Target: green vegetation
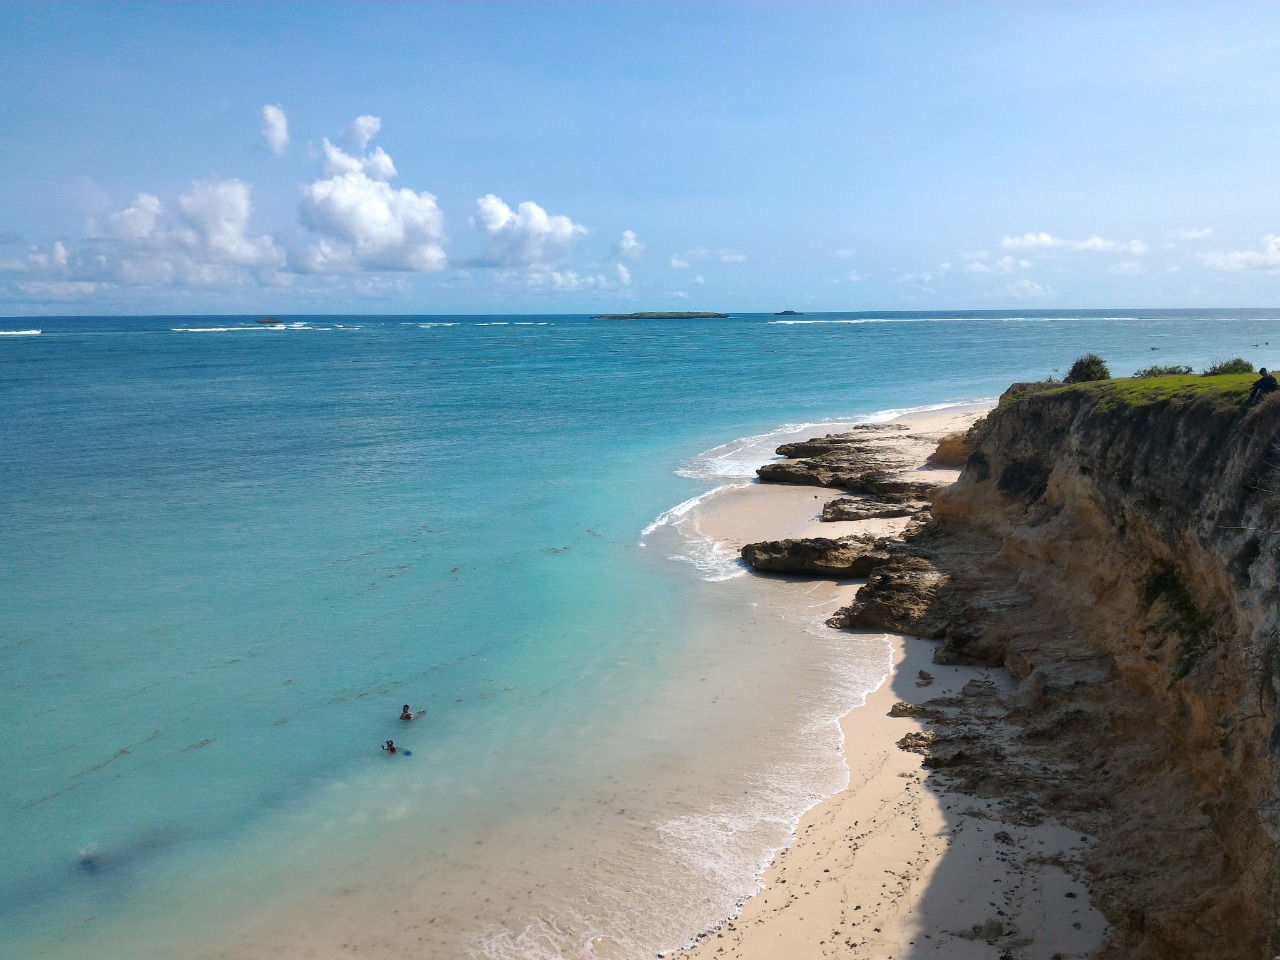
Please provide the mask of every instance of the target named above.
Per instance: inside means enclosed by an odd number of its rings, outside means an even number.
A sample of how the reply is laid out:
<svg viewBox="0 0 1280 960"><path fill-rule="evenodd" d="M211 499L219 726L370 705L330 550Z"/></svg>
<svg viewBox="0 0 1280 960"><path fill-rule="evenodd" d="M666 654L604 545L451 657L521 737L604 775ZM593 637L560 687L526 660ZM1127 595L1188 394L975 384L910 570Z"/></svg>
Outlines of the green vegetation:
<svg viewBox="0 0 1280 960"><path fill-rule="evenodd" d="M1047 392L1064 393L1074 391L1087 391L1093 395L1102 409L1143 406L1168 401L1187 402L1207 399L1224 408L1241 407L1255 378L1252 373L1219 375L1208 378L1198 375L1174 375L1151 378L1118 379L1110 381L1065 385Z"/></svg>
<svg viewBox="0 0 1280 960"><path fill-rule="evenodd" d="M1065 383L1071 384L1107 380L1111 379L1111 373L1102 357L1093 353L1078 358L1073 364L1064 380Z"/></svg>
<svg viewBox="0 0 1280 960"><path fill-rule="evenodd" d="M1019 383L1013 385L1000 397L997 407L988 414L974 421L964 435L964 443L970 451L978 450L991 431L993 416L1013 404L1029 396L1038 394L1058 385L1057 381L1049 379L1044 381Z"/></svg>
<svg viewBox="0 0 1280 960"><path fill-rule="evenodd" d="M1253 374L1254 370L1253 364L1239 357L1228 360L1216 362L1202 372L1204 376L1216 376L1228 374Z"/></svg>
<svg viewBox="0 0 1280 960"><path fill-rule="evenodd" d="M1188 365L1171 365L1169 366L1153 366L1136 371L1133 375L1134 378L1152 378L1159 377L1189 375L1193 373L1192 367Z"/></svg>
<svg viewBox="0 0 1280 960"><path fill-rule="evenodd" d="M596 315L591 319L622 319L626 320L635 319L714 319L727 318L728 314L709 312L640 312L627 314L612 314Z"/></svg>
<svg viewBox="0 0 1280 960"><path fill-rule="evenodd" d="M1200 660L1220 643L1222 638L1210 629L1211 618L1196 605L1190 594L1170 565L1159 565L1151 570L1143 585L1143 600L1148 611L1161 599L1165 600L1172 615L1170 625L1182 635L1183 641L1178 650L1177 661L1177 675L1179 679L1187 676Z"/></svg>

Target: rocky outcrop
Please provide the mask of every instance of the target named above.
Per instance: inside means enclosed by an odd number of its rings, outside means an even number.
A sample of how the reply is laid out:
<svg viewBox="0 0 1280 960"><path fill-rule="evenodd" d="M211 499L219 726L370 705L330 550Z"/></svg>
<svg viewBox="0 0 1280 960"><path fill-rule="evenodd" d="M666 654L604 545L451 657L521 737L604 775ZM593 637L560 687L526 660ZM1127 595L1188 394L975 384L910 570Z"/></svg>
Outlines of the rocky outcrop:
<svg viewBox="0 0 1280 960"><path fill-rule="evenodd" d="M821 520L825 522L860 521L866 520L917 516L927 509L927 503L920 501L908 501L899 503L863 498L842 498L826 502L821 511Z"/></svg>
<svg viewBox="0 0 1280 960"><path fill-rule="evenodd" d="M1053 816L1094 840L1086 861L1094 899L1112 925L1103 960L1254 960L1280 953L1277 911L1280 823L1277 783L1277 532L1280 528L1275 460L1280 398L1247 410L1230 391L1134 400L1118 384L1010 394L972 435L978 441L958 482L932 496L933 519L880 566L833 625L907 632L937 638L939 662L1003 664L1020 683L1012 694L981 697L982 710L942 704L929 741L917 744L937 773L971 794L1022 798L1027 818Z"/></svg>
<svg viewBox="0 0 1280 960"><path fill-rule="evenodd" d="M842 489L852 493L873 495L884 501L903 503L928 499L933 490L950 482L954 475L919 469L927 454L934 449L937 440L913 438L901 424L867 424L854 427L849 432L780 445L776 452L787 459L763 465L756 471L761 481Z"/></svg>
<svg viewBox="0 0 1280 960"><path fill-rule="evenodd" d="M930 465L945 467L961 468L965 465L971 453L965 433L953 433L942 438L935 452L931 454L927 461Z"/></svg>
<svg viewBox="0 0 1280 960"><path fill-rule="evenodd" d="M794 574L810 574L837 579L864 578L877 567L889 561L890 555L884 548L885 542L874 537L856 535L839 538L799 538L748 544L741 549L742 558L757 571L764 572Z"/></svg>

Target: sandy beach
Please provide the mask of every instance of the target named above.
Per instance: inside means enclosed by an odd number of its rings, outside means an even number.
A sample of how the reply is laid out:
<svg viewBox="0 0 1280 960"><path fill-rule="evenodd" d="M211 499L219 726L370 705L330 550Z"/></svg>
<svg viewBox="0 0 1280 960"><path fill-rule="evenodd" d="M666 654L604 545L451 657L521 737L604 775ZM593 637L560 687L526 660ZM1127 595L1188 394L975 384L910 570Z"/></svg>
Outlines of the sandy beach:
<svg viewBox="0 0 1280 960"><path fill-rule="evenodd" d="M763 891L743 903L735 916L699 938L681 957L755 960L804 957L908 958L939 955L951 958L1074 958L1088 956L1102 941L1105 925L1076 866L1090 838L1022 810L1016 799L974 798L953 790L942 778L922 767L922 757L909 747L930 737L928 717L949 709L981 713L983 696L1013 688L1005 670L933 664L934 641L892 635L894 669L882 685L841 721L850 776L848 788L811 809L801 820L791 844L777 854L765 873ZM700 531L735 547L758 540L854 534L896 535L909 521L901 518L825 523L817 519L821 504L837 495L833 491L777 484L756 484L719 499L699 520ZM895 444L919 457L915 470L946 482L948 473L923 464L941 437L967 427L985 408L977 406L901 416ZM859 582L823 582L830 599L846 604L858 588Z"/></svg>

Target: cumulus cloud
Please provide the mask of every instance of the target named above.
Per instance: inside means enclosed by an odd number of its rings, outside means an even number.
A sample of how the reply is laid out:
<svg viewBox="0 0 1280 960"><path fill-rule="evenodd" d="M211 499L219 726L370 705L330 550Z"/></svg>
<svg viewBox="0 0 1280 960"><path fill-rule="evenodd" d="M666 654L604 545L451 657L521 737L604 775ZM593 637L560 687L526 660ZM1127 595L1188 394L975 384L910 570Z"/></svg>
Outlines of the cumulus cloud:
<svg viewBox="0 0 1280 960"><path fill-rule="evenodd" d="M249 267L279 266L284 257L274 241L270 236L246 237L246 231L252 210L250 187L241 180L194 181L191 189L178 197L177 206L189 232L179 232L175 234L179 241L195 251L199 260Z"/></svg>
<svg viewBox="0 0 1280 960"><path fill-rule="evenodd" d="M304 186L299 206L300 219L311 235L311 240L293 259L294 268L304 273L351 273L369 271L439 272L448 264L443 245L443 215L431 193L404 188L396 189L387 182L398 175L392 159L381 147L364 153L382 125L379 118L363 114L349 127L348 136L360 155L346 152L324 137L322 144L325 177Z"/></svg>
<svg viewBox="0 0 1280 960"><path fill-rule="evenodd" d="M836 259L851 259L855 256L856 252L855 250L847 248L844 248L833 251L832 256Z"/></svg>
<svg viewBox="0 0 1280 960"><path fill-rule="evenodd" d="M341 273L367 269L397 271L436 272L445 268L447 258L443 248L443 216L432 194L405 189L395 189L381 179L373 179L362 170L350 170L304 186L300 209L302 221L316 239L296 260L296 267L306 273Z"/></svg>
<svg viewBox="0 0 1280 960"><path fill-rule="evenodd" d="M123 210L110 214L106 219L105 228L107 235L119 240L130 241L140 240L150 235L155 231L162 212L162 205L157 197L139 192L131 206Z"/></svg>
<svg viewBox="0 0 1280 960"><path fill-rule="evenodd" d="M690 266L690 262L678 254L672 254L670 261L670 265L672 269L688 269Z"/></svg>
<svg viewBox="0 0 1280 960"><path fill-rule="evenodd" d="M744 254L730 250L721 250L719 256L720 263L738 263L745 262L747 258Z"/></svg>
<svg viewBox="0 0 1280 960"><path fill-rule="evenodd" d="M845 279L850 282L860 282L867 279L869 275L861 273L855 270L849 272L845 275Z"/></svg>
<svg viewBox="0 0 1280 960"><path fill-rule="evenodd" d="M378 133L381 127L381 119L371 115L362 115L354 120L348 131L348 137L358 150L363 151Z"/></svg>
<svg viewBox="0 0 1280 960"><path fill-rule="evenodd" d="M1135 254L1147 253L1148 247L1140 240L1121 242L1110 240L1097 236L1078 241L1059 238L1044 232L1038 233L1026 233L1020 236L1005 236L1000 244L1004 250L1029 251L1059 249L1071 252L1125 252Z"/></svg>
<svg viewBox="0 0 1280 960"><path fill-rule="evenodd" d="M1262 249L1250 251L1222 251L1201 255L1201 259L1206 265L1215 269L1232 272L1257 270L1267 272L1280 272L1280 235L1271 234L1262 238Z"/></svg>
<svg viewBox="0 0 1280 960"><path fill-rule="evenodd" d="M1191 241L1208 238L1214 233L1214 228L1181 228L1170 231L1170 237L1175 240L1186 241Z"/></svg>
<svg viewBox="0 0 1280 960"><path fill-rule="evenodd" d="M586 234L588 229L563 215L552 215L532 201L521 202L515 210L494 194L488 194L476 201L478 212L474 222L485 234L485 253L478 265L511 267L543 265L559 259L575 239Z"/></svg>
<svg viewBox="0 0 1280 960"><path fill-rule="evenodd" d="M333 144L327 138L323 138L322 147L325 164L325 173L331 175L339 175L358 172L377 180L389 180L397 176L397 172L391 159L380 146L371 153L359 157L349 154Z"/></svg>
<svg viewBox="0 0 1280 960"><path fill-rule="evenodd" d="M1113 265L1108 268L1108 272L1114 275L1137 275L1145 272L1144 268L1138 261L1123 261Z"/></svg>
<svg viewBox="0 0 1280 960"><path fill-rule="evenodd" d="M264 105L260 110L263 123L262 130L262 135L269 149L278 156L284 154L289 144L288 122L284 110L280 105Z"/></svg>
<svg viewBox="0 0 1280 960"><path fill-rule="evenodd" d="M253 208L250 185L237 179L195 181L168 206L154 195L140 192L129 206L88 222L84 243L72 250L60 240L47 248L32 250L25 260L0 264L7 271L22 275L15 288L30 298L56 300L89 296L113 286L178 285L212 287L231 287L264 281L284 264L284 253L271 235L250 235L249 226Z"/></svg>
<svg viewBox="0 0 1280 960"><path fill-rule="evenodd" d="M639 259L643 253L645 246L644 242L639 241L635 232L631 230L625 230L614 248L615 254L630 259Z"/></svg>

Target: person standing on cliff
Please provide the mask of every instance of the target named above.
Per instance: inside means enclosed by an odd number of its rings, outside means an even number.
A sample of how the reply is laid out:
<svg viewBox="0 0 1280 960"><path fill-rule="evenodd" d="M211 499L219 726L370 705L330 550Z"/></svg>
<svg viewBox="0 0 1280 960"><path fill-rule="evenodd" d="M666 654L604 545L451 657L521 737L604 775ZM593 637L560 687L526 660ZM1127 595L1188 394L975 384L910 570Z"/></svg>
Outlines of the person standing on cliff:
<svg viewBox="0 0 1280 960"><path fill-rule="evenodd" d="M1247 401L1249 405L1259 402L1263 396L1274 392L1280 389L1280 385L1274 375L1268 372L1267 368L1263 367L1259 371L1261 376L1252 386Z"/></svg>

